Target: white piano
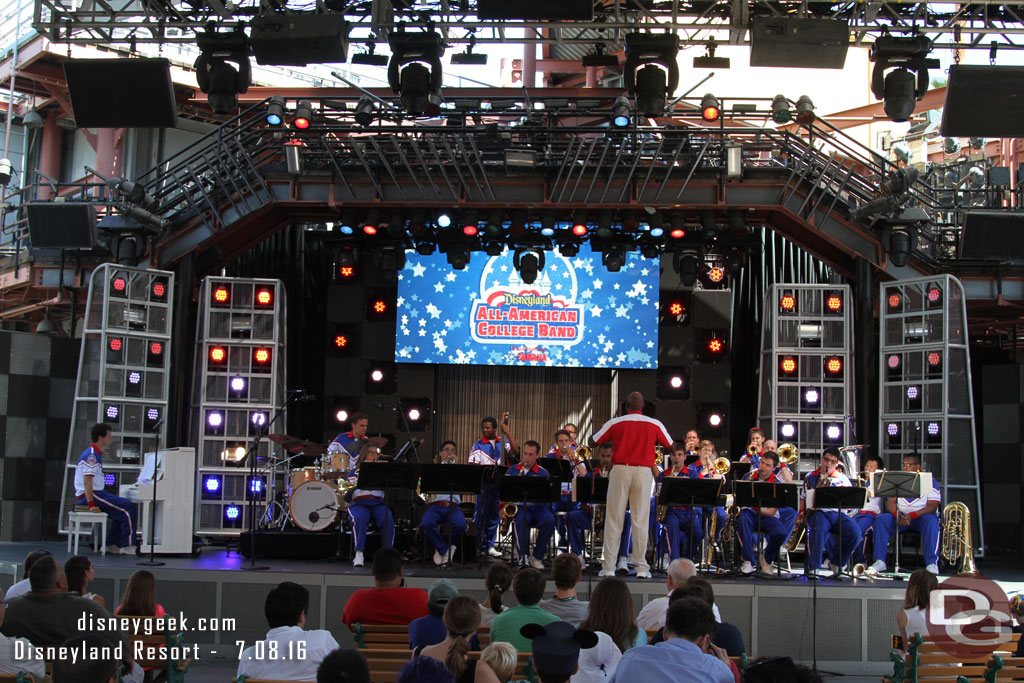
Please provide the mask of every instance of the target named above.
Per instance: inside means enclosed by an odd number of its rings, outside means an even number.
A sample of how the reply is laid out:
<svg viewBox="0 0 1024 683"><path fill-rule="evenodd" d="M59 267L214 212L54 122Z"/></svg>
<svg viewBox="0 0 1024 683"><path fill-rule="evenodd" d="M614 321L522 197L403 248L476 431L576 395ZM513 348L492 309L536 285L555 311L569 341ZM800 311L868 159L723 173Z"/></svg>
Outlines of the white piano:
<svg viewBox="0 0 1024 683"><path fill-rule="evenodd" d="M134 502L139 508L138 522L142 537L141 554L150 553L150 516L153 505L153 488L152 481L155 469L156 480L155 545L154 552L160 554L191 554L193 550L193 529L195 474L195 448L174 448L159 451L159 454L149 453L144 454L144 464L136 484L121 485L119 495Z"/></svg>

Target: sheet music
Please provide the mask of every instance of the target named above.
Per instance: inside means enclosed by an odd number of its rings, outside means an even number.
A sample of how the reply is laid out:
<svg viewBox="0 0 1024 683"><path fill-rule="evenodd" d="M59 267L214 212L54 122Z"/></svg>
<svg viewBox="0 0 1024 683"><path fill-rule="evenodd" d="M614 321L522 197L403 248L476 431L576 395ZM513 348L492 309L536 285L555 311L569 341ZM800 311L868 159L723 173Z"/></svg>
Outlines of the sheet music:
<svg viewBox="0 0 1024 683"><path fill-rule="evenodd" d="M136 482L136 486L147 486L151 484L153 480L155 467L159 467L158 473L161 480L164 474L163 461L165 455L165 451L160 451L158 459L156 453L148 452L144 454L144 463Z"/></svg>

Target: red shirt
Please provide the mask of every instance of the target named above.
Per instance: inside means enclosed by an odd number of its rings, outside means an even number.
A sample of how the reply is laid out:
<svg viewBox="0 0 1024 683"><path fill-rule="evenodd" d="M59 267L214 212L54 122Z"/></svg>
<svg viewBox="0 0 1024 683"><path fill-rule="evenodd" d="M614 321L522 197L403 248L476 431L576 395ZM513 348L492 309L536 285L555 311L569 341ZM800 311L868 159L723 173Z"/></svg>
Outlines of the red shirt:
<svg viewBox="0 0 1024 683"><path fill-rule="evenodd" d="M412 620L428 615L427 594L423 589L406 587L396 587L387 589L372 588L355 591L350 597L343 610L342 621L351 628L356 622L379 625L408 625Z"/></svg>
<svg viewBox="0 0 1024 683"><path fill-rule="evenodd" d="M648 467L653 467L655 463L655 446L660 445L669 450L672 446L672 438L663 424L658 420L645 416L639 411L632 411L626 415L607 421L593 437L593 441L598 444L612 442L613 446L612 465L630 465Z"/></svg>

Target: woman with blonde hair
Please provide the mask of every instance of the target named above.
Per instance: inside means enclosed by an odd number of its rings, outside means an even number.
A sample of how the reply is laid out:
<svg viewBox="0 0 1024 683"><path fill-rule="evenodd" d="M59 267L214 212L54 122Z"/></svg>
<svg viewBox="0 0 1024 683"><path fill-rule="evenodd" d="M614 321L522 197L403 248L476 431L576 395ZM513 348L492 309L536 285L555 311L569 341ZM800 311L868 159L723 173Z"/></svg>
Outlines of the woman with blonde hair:
<svg viewBox="0 0 1024 683"><path fill-rule="evenodd" d="M930 601L930 593L938 587L938 580L936 575L924 569L919 569L910 574L902 607L897 614L897 622L904 650L908 650L910 643L907 636L912 637L916 632L924 636L928 634L927 614Z"/></svg>
<svg viewBox="0 0 1024 683"><path fill-rule="evenodd" d="M518 654L516 648L509 642L496 642L490 644L481 652L480 661L489 665L494 672L500 683L507 683L515 672L518 662Z"/></svg>
<svg viewBox="0 0 1024 683"><path fill-rule="evenodd" d="M114 615L121 614L128 616L145 616L162 617L166 616L166 610L156 602L155 577L149 570L138 570L130 576L120 604L114 611Z"/></svg>
<svg viewBox="0 0 1024 683"><path fill-rule="evenodd" d="M617 577L605 577L595 587L591 596L588 615L579 628L608 634L623 654L630 648L647 644L646 631L637 627L632 596L624 580Z"/></svg>
<svg viewBox="0 0 1024 683"><path fill-rule="evenodd" d="M443 620L447 633L446 639L439 644L418 648L413 651L413 657L424 656L442 661L455 678L456 683L500 683L494 671L486 662L469 659L468 654L470 650L469 639L478 630L480 623L480 609L475 601L467 596L457 596L449 601L444 609Z"/></svg>

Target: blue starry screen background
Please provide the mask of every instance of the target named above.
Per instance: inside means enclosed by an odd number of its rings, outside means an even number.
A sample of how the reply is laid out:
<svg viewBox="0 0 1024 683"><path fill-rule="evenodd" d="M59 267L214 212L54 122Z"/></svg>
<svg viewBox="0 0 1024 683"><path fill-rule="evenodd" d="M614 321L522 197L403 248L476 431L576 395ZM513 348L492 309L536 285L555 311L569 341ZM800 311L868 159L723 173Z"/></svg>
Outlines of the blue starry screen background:
<svg viewBox="0 0 1024 683"><path fill-rule="evenodd" d="M565 258L556 251L545 252L545 264L532 286L523 283L513 264L513 253L507 250L497 257L474 251L465 270L455 271L440 252L425 257L409 249L405 268L399 274L395 361L413 363L542 366L648 369L657 368L659 262L630 252L620 272L610 273L601 263L601 256L584 243L576 257Z"/></svg>

